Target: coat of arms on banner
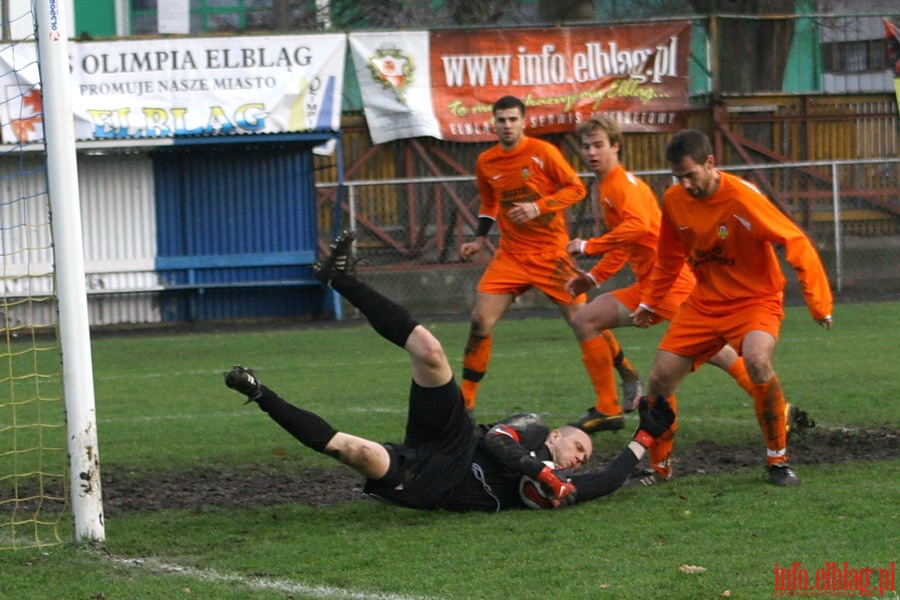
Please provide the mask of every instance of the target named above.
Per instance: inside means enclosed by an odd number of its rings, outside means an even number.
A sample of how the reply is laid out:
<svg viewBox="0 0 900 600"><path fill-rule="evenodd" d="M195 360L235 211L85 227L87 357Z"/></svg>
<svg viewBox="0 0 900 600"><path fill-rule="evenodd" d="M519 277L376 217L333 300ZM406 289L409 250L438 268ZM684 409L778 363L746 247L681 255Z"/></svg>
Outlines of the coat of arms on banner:
<svg viewBox="0 0 900 600"><path fill-rule="evenodd" d="M386 89L392 90L398 101L405 104L405 91L413 81L414 65L412 58L395 47L382 47L375 50L375 55L369 58L368 64L373 80L380 84Z"/></svg>
<svg viewBox="0 0 900 600"><path fill-rule="evenodd" d="M9 141L22 142L38 141L43 138L42 107L42 98L40 89L35 86L7 86L6 94L10 100L6 103L9 119L9 126L15 139Z"/></svg>

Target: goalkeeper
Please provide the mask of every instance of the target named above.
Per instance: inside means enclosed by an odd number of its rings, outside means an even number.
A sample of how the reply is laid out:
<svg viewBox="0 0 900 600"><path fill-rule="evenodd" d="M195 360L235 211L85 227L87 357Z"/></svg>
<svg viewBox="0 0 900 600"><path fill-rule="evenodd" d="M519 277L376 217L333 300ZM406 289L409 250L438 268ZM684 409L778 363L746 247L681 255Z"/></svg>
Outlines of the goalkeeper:
<svg viewBox="0 0 900 600"><path fill-rule="evenodd" d="M366 477L365 493L397 505L420 509L445 509L455 511L493 511L530 506L540 508L560 507L590 500L612 493L622 485L655 437L667 431L675 416L666 401L659 398L651 409L642 401L639 429L626 448L608 464L596 471L577 472L591 457L592 445L589 435L570 425L551 430L534 414L518 414L494 425L476 425L466 407L440 342L403 308L348 273L353 235L346 233L333 242L331 255L316 267L316 275L361 311L380 335L409 353L413 370L404 443L378 443L333 429L322 417L286 402L258 380L252 371L238 365L225 374L225 385L247 396L291 435L313 450L333 457Z"/></svg>

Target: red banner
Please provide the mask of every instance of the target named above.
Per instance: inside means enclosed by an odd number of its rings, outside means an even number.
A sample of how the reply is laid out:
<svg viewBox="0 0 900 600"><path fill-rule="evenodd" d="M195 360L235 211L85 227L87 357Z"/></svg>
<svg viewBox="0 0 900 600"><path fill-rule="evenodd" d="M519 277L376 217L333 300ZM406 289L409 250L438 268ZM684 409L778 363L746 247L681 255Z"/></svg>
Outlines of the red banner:
<svg viewBox="0 0 900 600"><path fill-rule="evenodd" d="M477 31L454 30L430 32L430 74L433 111L438 121L442 139L468 141L496 139L492 125L491 104L503 95L515 95L527 105L526 126L534 134L571 131L577 123L593 113L604 112L615 116L625 131L661 131L681 128L688 108L688 65L690 41L690 21L655 24Z"/></svg>
<svg viewBox="0 0 900 600"><path fill-rule="evenodd" d="M615 117L624 131L667 131L682 128L690 105L688 72L691 26L690 20L632 25L566 27L524 29L369 32L350 33L349 40L370 133L375 144L397 139L424 136L460 141L494 140L491 106L504 95L518 96L527 106L526 125L532 134L570 131L592 113L605 112Z"/></svg>
<svg viewBox="0 0 900 600"><path fill-rule="evenodd" d="M888 63L895 77L900 77L900 29L889 20L883 17L886 39Z"/></svg>

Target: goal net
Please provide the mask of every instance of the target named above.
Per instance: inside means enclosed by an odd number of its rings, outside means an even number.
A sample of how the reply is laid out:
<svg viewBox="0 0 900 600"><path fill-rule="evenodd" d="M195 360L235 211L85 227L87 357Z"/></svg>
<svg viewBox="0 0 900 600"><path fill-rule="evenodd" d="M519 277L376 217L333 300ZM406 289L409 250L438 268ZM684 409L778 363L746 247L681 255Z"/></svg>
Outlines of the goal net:
<svg viewBox="0 0 900 600"><path fill-rule="evenodd" d="M102 539L102 515L99 510L99 478L95 428L93 420L93 393L87 320L79 318L78 286L66 282L84 280L73 136L64 125L73 118L69 106L65 35L61 35L62 17L57 0L29 2L3 2L0 44L0 269L0 497L0 550L41 547L58 544L70 537L63 529L73 513L76 537ZM67 177L64 165L69 162L71 172Z"/></svg>
<svg viewBox="0 0 900 600"><path fill-rule="evenodd" d="M0 548L38 547L60 542L59 525L65 510L66 453L64 413L52 272L52 242L45 162L42 156L43 139L31 141L41 129L41 96L39 86L29 82L37 70L34 35L18 40L9 40L10 31L23 32L25 24L32 25L32 13L9 14L2 24L5 39L0 45L5 93L0 108L3 151L0 160L0 278L2 297L0 301L0 330L3 336L0 352L0 472Z"/></svg>

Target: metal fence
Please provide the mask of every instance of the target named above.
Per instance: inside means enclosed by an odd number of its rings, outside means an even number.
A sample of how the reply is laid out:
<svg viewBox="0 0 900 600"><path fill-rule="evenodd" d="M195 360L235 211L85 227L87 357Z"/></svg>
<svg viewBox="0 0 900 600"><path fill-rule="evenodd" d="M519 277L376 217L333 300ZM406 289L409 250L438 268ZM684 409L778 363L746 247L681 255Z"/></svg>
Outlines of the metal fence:
<svg viewBox="0 0 900 600"><path fill-rule="evenodd" d="M330 198L342 197L344 225L355 231L358 237L359 271L370 281L417 312L467 312L474 302L474 287L491 253L486 253L473 262L461 263L458 253L459 245L473 236L480 201L473 176L452 176L402 179L346 181L340 193L335 193L334 184L320 184L319 191ZM754 182L785 212L803 227L818 248L836 292L857 291L879 295L900 292L900 158L864 160L843 160L721 167ZM585 200L566 211L572 237L584 238L603 234L603 222L595 200ZM635 171L660 195L672 181L669 171ZM538 293L528 293L516 305L526 307L552 306ZM632 279L626 268L605 285L603 290L628 284ZM785 264L789 297L796 292L796 280L790 267ZM588 269L596 259L586 259L581 265ZM331 212L334 208L324 203L321 210ZM491 241L496 242L496 228Z"/></svg>

